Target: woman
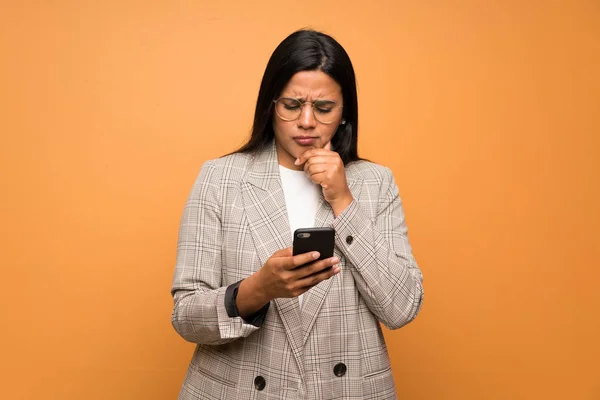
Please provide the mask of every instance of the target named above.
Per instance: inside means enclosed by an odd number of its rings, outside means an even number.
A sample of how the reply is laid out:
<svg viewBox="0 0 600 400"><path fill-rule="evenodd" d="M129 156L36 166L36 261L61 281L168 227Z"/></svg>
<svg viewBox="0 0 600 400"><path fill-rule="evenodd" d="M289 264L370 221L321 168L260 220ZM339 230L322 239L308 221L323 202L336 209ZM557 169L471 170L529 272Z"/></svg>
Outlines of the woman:
<svg viewBox="0 0 600 400"><path fill-rule="evenodd" d="M391 170L359 158L357 152L358 107L354 70L346 51L329 35L304 29L288 36L270 57L259 92L250 141L235 153L204 163L185 208L181 226L172 292L175 302L172 325L183 338L197 344L179 399L392 399L396 395L389 358L379 322L394 330L412 321L419 311L423 296L422 277L411 252L401 203ZM335 229L335 257L316 261L320 254L309 253L292 256L292 232L297 228L330 226Z"/></svg>

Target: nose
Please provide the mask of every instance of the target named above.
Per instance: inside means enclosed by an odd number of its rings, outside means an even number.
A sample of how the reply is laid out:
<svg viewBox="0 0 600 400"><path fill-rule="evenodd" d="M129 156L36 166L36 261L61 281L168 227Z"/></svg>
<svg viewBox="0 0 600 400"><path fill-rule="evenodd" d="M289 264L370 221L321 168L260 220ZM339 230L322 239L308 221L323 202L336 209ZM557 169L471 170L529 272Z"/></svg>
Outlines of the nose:
<svg viewBox="0 0 600 400"><path fill-rule="evenodd" d="M298 119L298 126L304 129L314 128L316 124L316 120L314 116L312 104L308 103L304 103L301 109L301 113Z"/></svg>

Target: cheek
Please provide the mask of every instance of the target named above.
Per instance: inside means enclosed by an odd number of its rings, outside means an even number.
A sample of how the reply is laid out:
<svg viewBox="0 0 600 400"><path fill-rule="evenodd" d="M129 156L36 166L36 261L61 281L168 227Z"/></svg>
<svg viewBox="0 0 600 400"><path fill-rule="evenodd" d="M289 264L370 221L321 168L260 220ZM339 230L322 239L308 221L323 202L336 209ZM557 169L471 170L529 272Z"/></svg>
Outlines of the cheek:
<svg viewBox="0 0 600 400"><path fill-rule="evenodd" d="M288 136L291 136L290 128L290 124L288 124L284 122L277 119L273 119L273 129L275 136L275 137L283 139L284 138Z"/></svg>
<svg viewBox="0 0 600 400"><path fill-rule="evenodd" d="M329 127L328 127L326 131L323 133L323 137L327 138L328 142L329 141L333 138L336 133L337 129L337 125L333 125Z"/></svg>

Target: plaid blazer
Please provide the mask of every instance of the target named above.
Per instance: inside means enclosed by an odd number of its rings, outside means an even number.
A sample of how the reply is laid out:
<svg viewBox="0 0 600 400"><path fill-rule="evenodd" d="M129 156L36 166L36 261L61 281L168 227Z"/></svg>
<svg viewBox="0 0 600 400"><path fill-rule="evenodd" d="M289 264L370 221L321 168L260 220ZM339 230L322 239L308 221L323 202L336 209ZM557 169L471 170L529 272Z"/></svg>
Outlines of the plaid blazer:
<svg viewBox="0 0 600 400"><path fill-rule="evenodd" d="M185 207L180 227L176 265L171 291L174 298L172 325L183 338L197 344L178 399L394 399L396 394L389 358L379 322L393 330L411 322L420 310L423 294L421 273L411 253L403 211L396 184L390 169L365 161L350 163L346 168L347 182L355 200L337 219L323 197L317 209L315 226L330 226L336 229L335 254L340 259L341 273L305 292L301 310L297 298L280 298L273 301L261 327L246 323L239 317L229 318L224 303L226 287L252 274L260 268L274 252L293 245L279 173L275 143L256 155L234 154L206 162L202 167Z"/></svg>

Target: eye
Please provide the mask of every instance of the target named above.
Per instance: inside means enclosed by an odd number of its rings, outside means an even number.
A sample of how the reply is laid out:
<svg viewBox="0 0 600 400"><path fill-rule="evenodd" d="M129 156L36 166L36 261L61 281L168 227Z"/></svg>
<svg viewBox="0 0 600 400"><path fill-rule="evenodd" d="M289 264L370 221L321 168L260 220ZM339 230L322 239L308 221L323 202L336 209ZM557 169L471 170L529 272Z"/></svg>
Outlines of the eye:
<svg viewBox="0 0 600 400"><path fill-rule="evenodd" d="M335 108L336 104L335 102L329 101L319 101L315 103L315 109L318 113L325 114L330 113Z"/></svg>
<svg viewBox="0 0 600 400"><path fill-rule="evenodd" d="M300 101L299 103L296 99L288 98L281 98L279 101L283 106L285 109L290 110L296 110L300 108L301 106Z"/></svg>

